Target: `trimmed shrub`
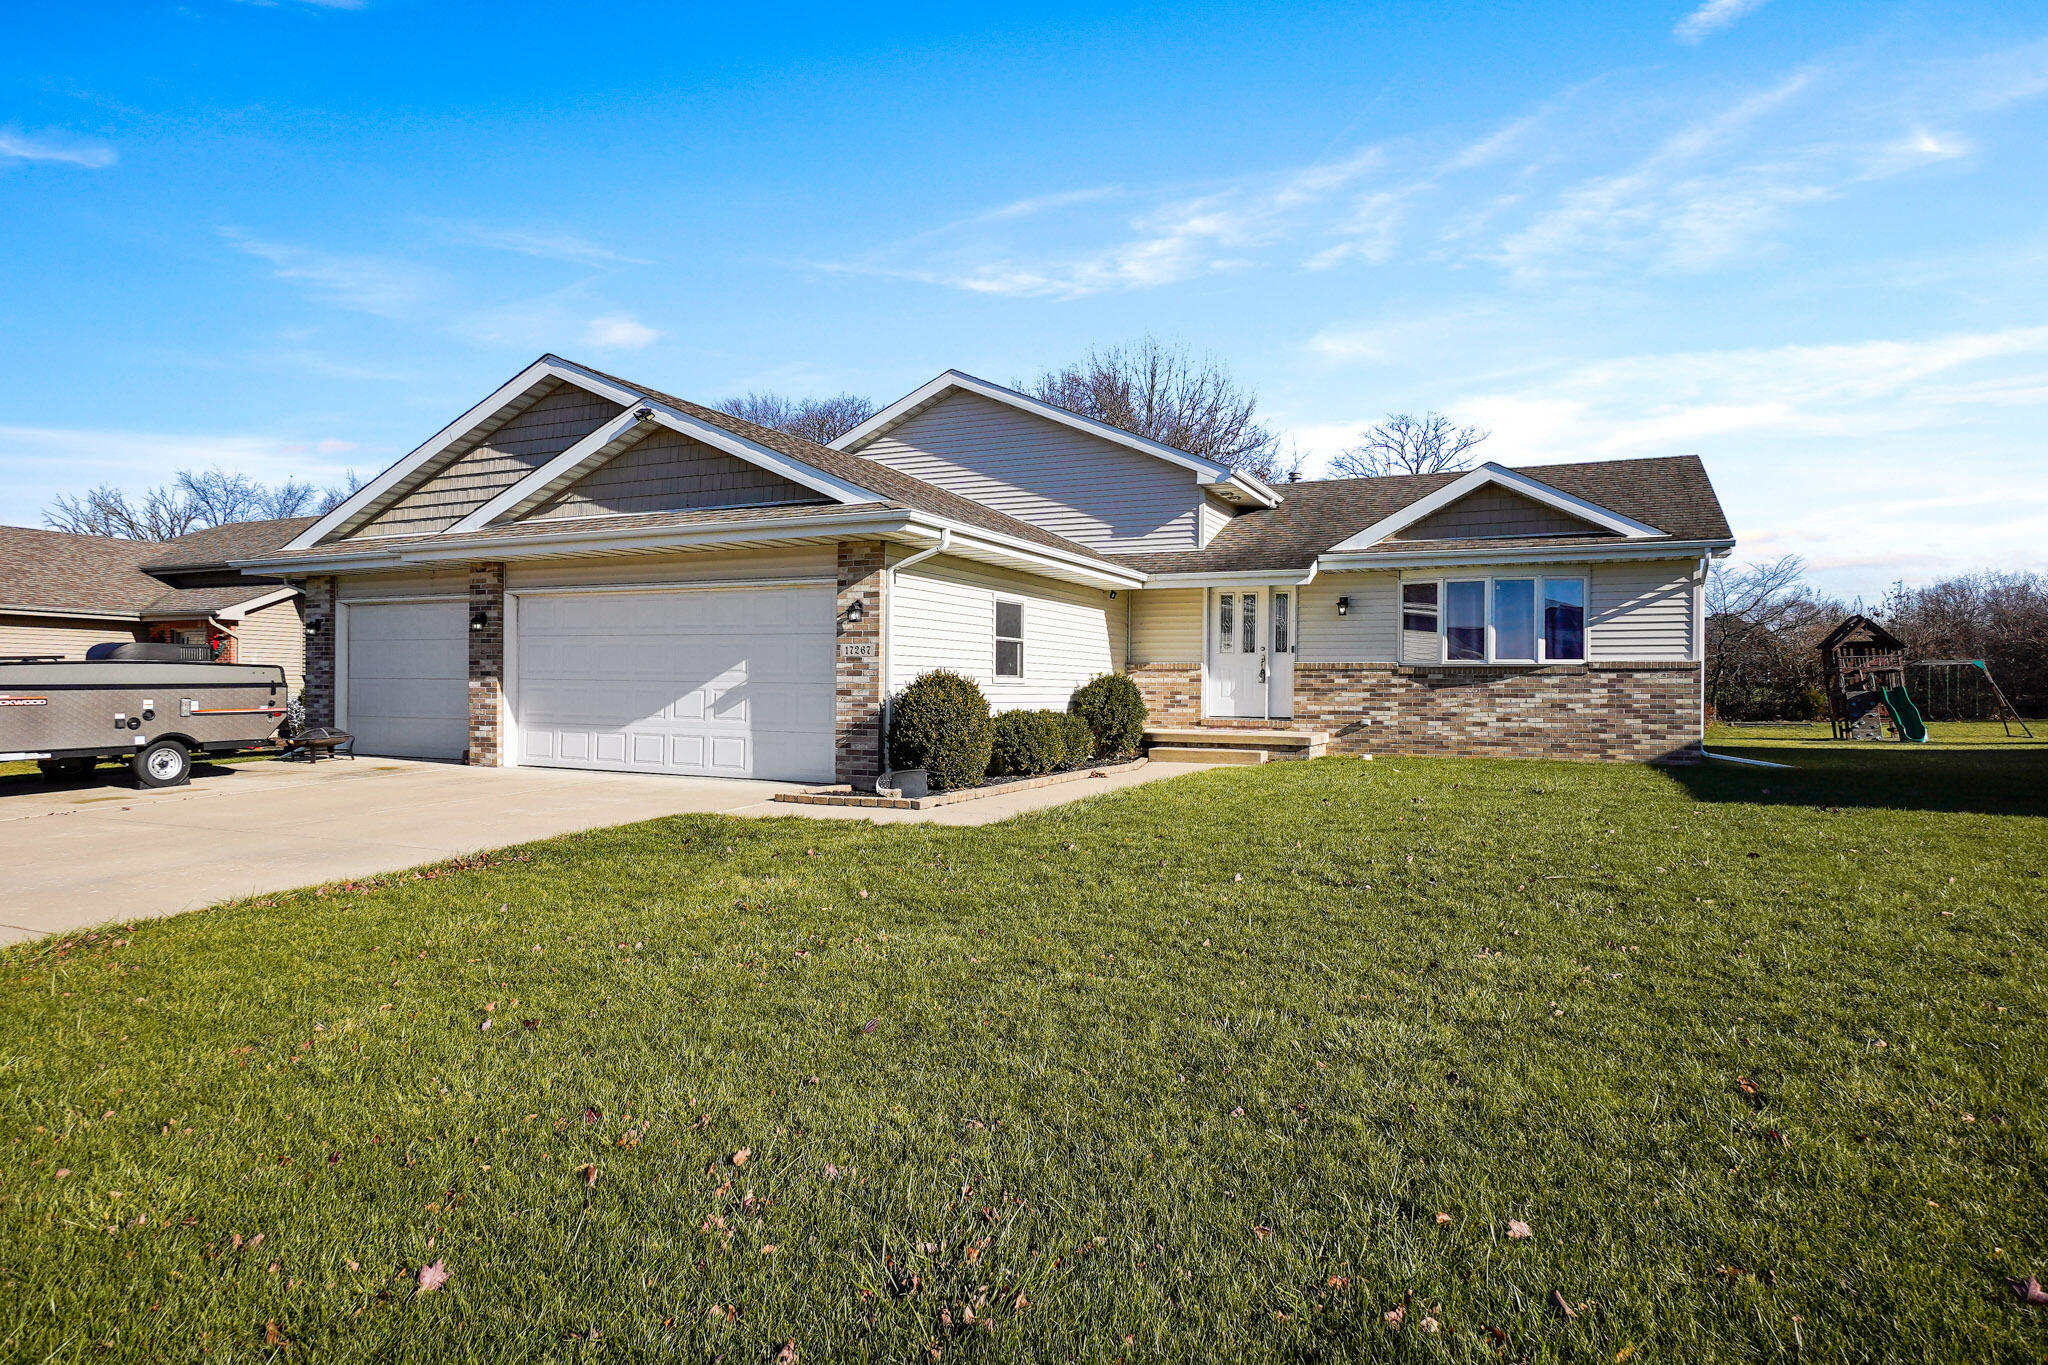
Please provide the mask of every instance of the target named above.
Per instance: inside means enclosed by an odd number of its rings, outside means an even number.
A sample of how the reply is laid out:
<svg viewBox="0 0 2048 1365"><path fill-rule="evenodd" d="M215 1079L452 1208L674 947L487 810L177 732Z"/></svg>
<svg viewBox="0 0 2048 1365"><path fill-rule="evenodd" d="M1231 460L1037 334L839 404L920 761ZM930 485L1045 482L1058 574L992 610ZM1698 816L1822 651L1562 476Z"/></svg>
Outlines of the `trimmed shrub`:
<svg viewBox="0 0 2048 1365"><path fill-rule="evenodd" d="M1087 765L1094 760L1096 743L1094 733L1086 718L1072 713L1048 713L1055 716L1061 730L1066 756L1060 767L1071 768Z"/></svg>
<svg viewBox="0 0 2048 1365"><path fill-rule="evenodd" d="M1093 735L1093 758L1119 758L1136 755L1141 744L1147 709L1135 683L1122 674L1104 674L1078 688L1070 699L1068 711L1086 721Z"/></svg>
<svg viewBox="0 0 2048 1365"><path fill-rule="evenodd" d="M1068 764L1070 736L1062 713L1042 710L1032 711L1019 710L1001 713L994 718L989 774L998 777L1029 777L1057 771Z"/></svg>
<svg viewBox="0 0 2048 1365"><path fill-rule="evenodd" d="M979 785L989 770L991 723L988 702L974 681L949 671L937 670L916 678L893 703L889 735L889 761L892 769L925 768L933 791Z"/></svg>

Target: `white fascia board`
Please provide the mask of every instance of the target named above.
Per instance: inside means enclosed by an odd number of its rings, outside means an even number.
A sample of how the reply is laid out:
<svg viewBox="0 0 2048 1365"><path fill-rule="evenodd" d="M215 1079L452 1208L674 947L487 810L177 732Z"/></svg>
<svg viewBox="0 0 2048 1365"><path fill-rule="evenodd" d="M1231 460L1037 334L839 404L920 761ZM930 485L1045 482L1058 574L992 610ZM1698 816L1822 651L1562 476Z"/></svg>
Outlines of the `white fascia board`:
<svg viewBox="0 0 2048 1365"><path fill-rule="evenodd" d="M1144 585L1148 576L1141 571L1059 550L1005 534L982 529L927 513L914 513L912 524L933 534L950 530L954 554L972 546L984 546L1045 576L1121 588L1136 588Z"/></svg>
<svg viewBox="0 0 2048 1365"><path fill-rule="evenodd" d="M355 519L402 480L535 385L550 377L569 379L569 365L553 355L546 354L420 446L390 466L284 546L288 550L308 549ZM588 375L578 374L574 381L589 388Z"/></svg>
<svg viewBox="0 0 2048 1365"><path fill-rule="evenodd" d="M1148 588L1177 587L1216 587L1303 586L1315 578L1321 566L1313 564L1304 568L1266 571L1148 573L1144 585Z"/></svg>
<svg viewBox="0 0 2048 1365"><path fill-rule="evenodd" d="M22 616L103 621L137 622L142 619L140 612L116 612L0 602L0 614Z"/></svg>
<svg viewBox="0 0 2048 1365"><path fill-rule="evenodd" d="M852 453L925 404L953 390L968 392L1193 471L1199 484L1210 486L1229 484L1241 490L1253 501L1267 508L1278 504L1281 498L1261 482L1226 466L1157 442L957 370L948 370L830 443L832 448Z"/></svg>
<svg viewBox="0 0 2048 1365"><path fill-rule="evenodd" d="M1491 550L1346 552L1328 551L1317 557L1322 572L1368 569L1509 566L1540 564L1565 564L1695 558L1704 553L1723 558L1734 548L1734 540L1704 541L1659 540L1637 544L1607 544L1597 548L1545 547Z"/></svg>
<svg viewBox="0 0 2048 1365"><path fill-rule="evenodd" d="M1664 532L1562 491L1501 465L1486 463L1339 543L1329 553L1358 551L1377 544L1402 529L1488 485L1497 485L1631 539L1663 536Z"/></svg>
<svg viewBox="0 0 2048 1365"><path fill-rule="evenodd" d="M298 588L288 586L281 586L213 614L225 620L240 620L247 615L300 595Z"/></svg>
<svg viewBox="0 0 2048 1365"><path fill-rule="evenodd" d="M559 555L566 549L589 554L671 548L685 549L704 544L746 544L751 542L830 538L845 535L886 535L911 524L911 514L899 508L851 509L844 516L785 519L757 519L688 524L661 524L593 532L566 528L558 532L513 537L497 536L448 537L428 542L416 542L394 552L394 558L401 564L427 564L454 561L508 560Z"/></svg>

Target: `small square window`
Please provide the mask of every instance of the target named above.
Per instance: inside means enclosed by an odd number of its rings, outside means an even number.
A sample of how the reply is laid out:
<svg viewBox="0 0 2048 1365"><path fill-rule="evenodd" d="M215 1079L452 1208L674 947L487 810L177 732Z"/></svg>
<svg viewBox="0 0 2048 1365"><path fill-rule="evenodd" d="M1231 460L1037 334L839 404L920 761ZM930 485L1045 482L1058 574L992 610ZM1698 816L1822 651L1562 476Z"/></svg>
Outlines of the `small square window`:
<svg viewBox="0 0 2048 1365"><path fill-rule="evenodd" d="M1023 678L1023 607L1022 603L998 601L995 605L995 677L1000 678L1019 679Z"/></svg>

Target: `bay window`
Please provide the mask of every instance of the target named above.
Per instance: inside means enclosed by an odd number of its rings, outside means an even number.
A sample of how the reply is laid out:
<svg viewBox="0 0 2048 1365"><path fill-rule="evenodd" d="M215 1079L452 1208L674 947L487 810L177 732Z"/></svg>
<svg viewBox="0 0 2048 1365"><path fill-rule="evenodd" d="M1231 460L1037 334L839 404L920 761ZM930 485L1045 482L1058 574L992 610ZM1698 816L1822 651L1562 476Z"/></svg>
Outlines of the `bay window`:
<svg viewBox="0 0 2048 1365"><path fill-rule="evenodd" d="M1453 663L1535 664L1549 662L1583 662L1586 657L1586 580L1582 577L1543 577L1508 574L1495 576L1402 584L1403 631L1441 634L1441 660Z"/></svg>

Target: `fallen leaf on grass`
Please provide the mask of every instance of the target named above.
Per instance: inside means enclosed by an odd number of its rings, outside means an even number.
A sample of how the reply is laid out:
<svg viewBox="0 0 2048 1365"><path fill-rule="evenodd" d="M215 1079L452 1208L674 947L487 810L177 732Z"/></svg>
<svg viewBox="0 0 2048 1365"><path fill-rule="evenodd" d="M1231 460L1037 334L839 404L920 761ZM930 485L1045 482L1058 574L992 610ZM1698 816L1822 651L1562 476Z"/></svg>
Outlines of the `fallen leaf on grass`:
<svg viewBox="0 0 2048 1365"><path fill-rule="evenodd" d="M274 1320L270 1320L265 1323L264 1341L267 1346L278 1346L286 1344L288 1340L285 1334Z"/></svg>
<svg viewBox="0 0 2048 1365"><path fill-rule="evenodd" d="M423 1295L438 1289L448 1281L450 1275L445 1268L445 1261L438 1259L435 1263L423 1264L419 1271L417 1294Z"/></svg>
<svg viewBox="0 0 2048 1365"><path fill-rule="evenodd" d="M1439 1329L1440 1325L1438 1321L1432 1317L1425 1317L1417 1324L1424 1333L1436 1333Z"/></svg>
<svg viewBox="0 0 2048 1365"><path fill-rule="evenodd" d="M778 1365L796 1365L799 1360L799 1355L796 1345L793 1340L788 1340L779 1350L775 1359Z"/></svg>
<svg viewBox="0 0 2048 1365"><path fill-rule="evenodd" d="M598 1167L594 1164L587 1164L578 1168L576 1173L581 1176L587 1187L594 1187L598 1178Z"/></svg>
<svg viewBox="0 0 2048 1365"><path fill-rule="evenodd" d="M1261 1225L1253 1227L1255 1237L1262 1240L1271 1236L1272 1231L1270 1227Z"/></svg>
<svg viewBox="0 0 2048 1365"><path fill-rule="evenodd" d="M779 1253L779 1246L774 1244L768 1244L761 1246L759 1254L766 1256L771 1256Z"/></svg>
<svg viewBox="0 0 2048 1365"><path fill-rule="evenodd" d="M2048 1305L2048 1291L2044 1289L2037 1277L2030 1276L2025 1279L2009 1279L2005 1282L2023 1304L2031 1306L2041 1306Z"/></svg>
<svg viewBox="0 0 2048 1365"><path fill-rule="evenodd" d="M1453 1216L1445 1212L1440 1212L1435 1215L1435 1220L1438 1225L1450 1225L1453 1221Z"/></svg>
<svg viewBox="0 0 2048 1365"><path fill-rule="evenodd" d="M1507 1224L1507 1234L1510 1239L1517 1240L1533 1238L1533 1231L1527 1223L1519 1220L1509 1220Z"/></svg>
<svg viewBox="0 0 2048 1365"><path fill-rule="evenodd" d="M1383 1320L1390 1329L1398 1330L1405 1316L1405 1307L1397 1307L1383 1314Z"/></svg>
<svg viewBox="0 0 2048 1365"><path fill-rule="evenodd" d="M730 1158L733 1166L738 1167L744 1167L753 1155L751 1149L743 1147L734 1152Z"/></svg>
<svg viewBox="0 0 2048 1365"><path fill-rule="evenodd" d="M1553 1290L1551 1297L1551 1303L1567 1319L1577 1318L1577 1313L1560 1291Z"/></svg>

